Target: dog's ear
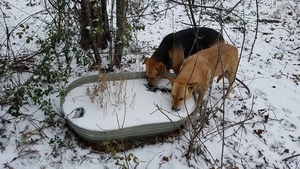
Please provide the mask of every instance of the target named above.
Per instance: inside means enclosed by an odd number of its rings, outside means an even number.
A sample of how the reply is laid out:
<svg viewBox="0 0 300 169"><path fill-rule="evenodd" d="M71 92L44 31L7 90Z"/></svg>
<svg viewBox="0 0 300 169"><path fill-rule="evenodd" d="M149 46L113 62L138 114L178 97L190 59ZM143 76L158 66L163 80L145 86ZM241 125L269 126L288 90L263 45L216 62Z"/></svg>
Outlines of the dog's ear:
<svg viewBox="0 0 300 169"><path fill-rule="evenodd" d="M188 90L192 91L196 89L195 88L198 82L190 82L189 84L188 82L187 88L188 86Z"/></svg>
<svg viewBox="0 0 300 169"><path fill-rule="evenodd" d="M141 64L146 64L148 62L149 58L147 57L145 57L143 63Z"/></svg>
<svg viewBox="0 0 300 169"><path fill-rule="evenodd" d="M166 66L162 63L161 62L157 64L156 68L159 73L161 76L165 73L166 69Z"/></svg>
<svg viewBox="0 0 300 169"><path fill-rule="evenodd" d="M168 76L165 77L170 81L172 85L175 83L175 79Z"/></svg>

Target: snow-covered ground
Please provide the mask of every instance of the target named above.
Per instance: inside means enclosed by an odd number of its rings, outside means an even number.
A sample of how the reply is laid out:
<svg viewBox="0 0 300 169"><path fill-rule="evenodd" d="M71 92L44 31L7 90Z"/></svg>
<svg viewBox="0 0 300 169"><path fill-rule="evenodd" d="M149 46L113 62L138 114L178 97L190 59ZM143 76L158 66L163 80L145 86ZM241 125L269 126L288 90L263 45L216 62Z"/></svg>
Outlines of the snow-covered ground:
<svg viewBox="0 0 300 169"><path fill-rule="evenodd" d="M196 168L203 169L220 167L222 151L224 168L281 168L287 168L296 169L300 167L300 141L300 12L300 7L297 0L259 1L259 20L257 39L255 39L256 25L256 10L255 1L244 0L234 10L235 15L224 16L223 35L228 43L236 45L242 53L237 77L245 82L250 87L252 98L242 100L244 90L238 85L231 94L231 98L225 103L225 113L218 112L215 117L211 119L199 136L198 147L189 162L184 156L188 146L186 141L189 137L189 133L185 129L179 137L172 137L156 144L142 146L123 152L119 152L113 157L108 153L96 151L77 142L64 120L58 117L54 120L55 125L49 127L49 120L37 107L27 104L20 110L24 113L29 115L22 118L14 118L6 113L7 107L1 107L0 114L3 126L7 129L0 137L0 160L1 168L91 168L100 169L121 168L121 163L130 168L169 169ZM190 22L186 12L182 6L160 0L153 8L161 13L154 15L146 15L140 18L140 22L145 24L145 30L136 34L136 43L141 51L137 54L127 53L127 57L136 58L137 62L126 68L125 71L140 71L144 69L141 63L143 55L152 55L153 47L157 47L162 39L166 34L186 28ZM2 11L1 15L0 38L2 44L5 39L4 31L6 26L3 21L4 16L10 30L31 14L43 10L42 4L32 5L25 5L30 2L18 0L11 2L6 2L0 1ZM31 19L26 22L29 26L28 32L35 36L42 35L43 20L50 16L41 13L41 17ZM221 30L221 26L207 15L201 15L200 25ZM12 40L16 43L15 49L35 50L35 45L22 47L26 39L16 37ZM211 90L212 100L216 101L221 94L221 84L214 84ZM224 115L226 129L223 137L220 129L223 116ZM238 1L226 2L222 5L226 8L233 7ZM59 98L53 97L53 102L59 114ZM245 38L243 38L242 22L238 18L244 19L246 25ZM132 157L128 164L122 157ZM199 18L200 11L195 10L196 18ZM205 12L212 13L214 9L209 9ZM152 9L148 9L146 13L152 11ZM256 41L253 50L252 44ZM223 150L221 144L225 145Z"/></svg>

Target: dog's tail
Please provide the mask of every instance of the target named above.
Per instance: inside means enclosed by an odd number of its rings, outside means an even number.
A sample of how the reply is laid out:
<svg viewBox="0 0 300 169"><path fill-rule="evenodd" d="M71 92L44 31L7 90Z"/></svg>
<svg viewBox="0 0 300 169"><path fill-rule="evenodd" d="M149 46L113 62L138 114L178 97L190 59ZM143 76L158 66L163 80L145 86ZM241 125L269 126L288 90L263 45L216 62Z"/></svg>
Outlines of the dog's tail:
<svg viewBox="0 0 300 169"><path fill-rule="evenodd" d="M242 98L245 99L249 99L251 96L251 92L249 88L244 82L237 78L236 79L239 83L243 85L243 87L248 91L244 92L249 96L246 98Z"/></svg>

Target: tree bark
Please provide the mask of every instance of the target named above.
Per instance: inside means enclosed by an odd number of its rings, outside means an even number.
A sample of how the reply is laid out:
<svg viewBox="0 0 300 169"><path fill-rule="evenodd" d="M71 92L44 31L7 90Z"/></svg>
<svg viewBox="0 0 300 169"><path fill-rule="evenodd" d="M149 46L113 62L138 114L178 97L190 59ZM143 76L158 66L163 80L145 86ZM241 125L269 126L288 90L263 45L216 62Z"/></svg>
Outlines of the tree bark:
<svg viewBox="0 0 300 169"><path fill-rule="evenodd" d="M116 23L117 29L115 41L114 64L118 67L122 66L121 65L121 62L124 45L124 36L126 32L125 28L126 20L126 12L128 1L126 0L117 0L116 3L116 15L117 19Z"/></svg>
<svg viewBox="0 0 300 169"><path fill-rule="evenodd" d="M81 26L81 38L80 43L81 47L85 50L92 49L94 57L93 59L94 63L98 65L101 64L101 59L100 54L98 50L100 49L104 49L108 47L108 40L110 40L111 39L109 30L108 19L106 3L106 0L101 0L100 2L96 1L86 0L82 0L81 3L81 14L80 18Z"/></svg>

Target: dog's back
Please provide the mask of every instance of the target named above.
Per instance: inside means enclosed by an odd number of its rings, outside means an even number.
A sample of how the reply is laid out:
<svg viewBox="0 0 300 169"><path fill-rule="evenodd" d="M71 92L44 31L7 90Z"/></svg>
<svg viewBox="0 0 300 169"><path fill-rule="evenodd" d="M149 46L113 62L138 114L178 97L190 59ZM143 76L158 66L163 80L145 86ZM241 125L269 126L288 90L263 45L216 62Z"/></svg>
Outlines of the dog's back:
<svg viewBox="0 0 300 169"><path fill-rule="evenodd" d="M224 40L220 33L213 29L204 27L202 27L197 29L193 28L188 29L181 31L180 30L176 36L177 36L184 49L184 54L185 58L196 53L197 52L208 48L212 46L218 42L224 42ZM194 41L191 41L191 39L194 39Z"/></svg>
<svg viewBox="0 0 300 169"><path fill-rule="evenodd" d="M195 66L198 71L204 71L203 73L207 74L208 76L212 76L211 78L218 76L222 76L218 78L218 80L226 73L236 76L235 75L235 74L238 64L238 51L236 47L232 45L228 44L224 44L220 45L219 44L215 44L215 45L207 49L198 52L186 59L184 63L183 64L182 70L187 69L191 69L189 68L184 68L186 67ZM204 69L210 69L205 71L204 70Z"/></svg>
<svg viewBox="0 0 300 169"><path fill-rule="evenodd" d="M171 60L172 56L170 56L170 51L177 50L182 50L183 48L184 58L185 58L201 50L206 49L212 46L218 42L218 41L223 42L224 42L224 40L220 33L213 29L204 27L202 27L195 29L196 28L191 28L179 31L175 33L168 34L162 41L159 46L154 53L153 52L152 58L163 63L167 67L165 68L170 69L172 65L171 64Z"/></svg>

